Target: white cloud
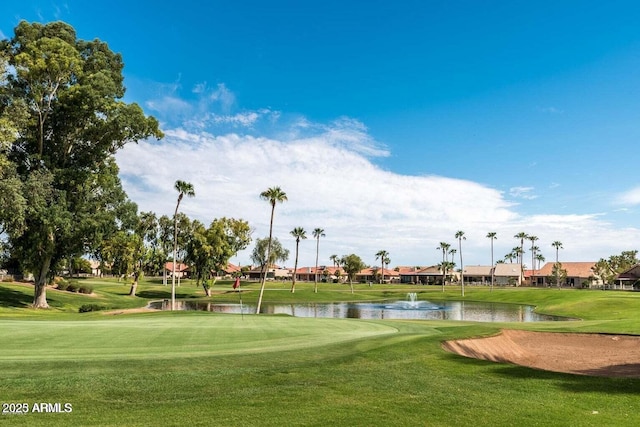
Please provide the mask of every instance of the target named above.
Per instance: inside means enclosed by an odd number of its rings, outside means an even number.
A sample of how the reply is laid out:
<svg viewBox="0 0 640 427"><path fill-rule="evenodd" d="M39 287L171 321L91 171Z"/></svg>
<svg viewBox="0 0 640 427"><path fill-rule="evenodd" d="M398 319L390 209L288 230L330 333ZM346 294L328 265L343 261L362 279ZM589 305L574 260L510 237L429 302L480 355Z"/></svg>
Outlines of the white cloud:
<svg viewBox="0 0 640 427"><path fill-rule="evenodd" d="M625 205L640 205L640 186L639 186L625 192L621 194L617 197L618 203Z"/></svg>
<svg viewBox="0 0 640 427"><path fill-rule="evenodd" d="M217 84L217 89L213 91L209 94L209 98L213 101L219 102L222 107L223 111L229 111L234 105L236 101L235 94L228 89L224 83Z"/></svg>
<svg viewBox="0 0 640 427"><path fill-rule="evenodd" d="M229 216L248 220L255 230L254 238L267 236L270 208L257 195L271 186L279 186L288 194L288 201L276 207L273 233L293 252L295 248L289 231L300 226L310 231L317 227L324 228L326 233L320 244L320 262L329 264L329 255L357 253L368 263L374 264L377 250L385 249L391 253L392 265L424 265L437 263L440 257L436 247L440 241L453 242L456 230L464 230L467 238L463 248L467 264L488 264L490 260L488 231L498 231L495 255L500 258L518 243L512 236L521 230L538 235L548 259L553 253L548 247L553 240L562 240L566 249L562 255L575 260L597 259L618 252L618 246L639 240L638 230L615 231L594 215L554 215L525 217L516 212L500 191L474 182L438 176L408 176L381 170L369 158L372 153L378 155L385 153L358 122L342 119L331 125L320 126L308 122L309 135L290 140L232 134L218 135L181 129L167 129L164 141L130 144L116 155L126 191L141 209L171 216L175 205L174 181L181 178L195 186L196 198L184 200L180 210L206 223L217 217ZM315 259L315 245L305 241L301 246L300 264L312 265ZM240 255L239 262L249 263L249 250ZM526 196L530 188L516 190Z"/></svg>
<svg viewBox="0 0 640 427"><path fill-rule="evenodd" d="M535 200L534 187L514 186L506 193L476 182L433 175L413 176L383 170L374 163L376 159L390 155L390 150L371 135L364 123L349 117L341 117L329 123L316 123L303 116L286 115L269 109L237 110L235 94L222 83L211 90L204 81L191 89L197 99L187 102L177 96L180 84L160 85L159 96L145 104L163 123L166 139L128 145L116 155L125 189L141 210L150 210L160 214L172 215L177 195L173 189L174 180L183 179L194 184L196 197L184 200L180 208L191 217L208 223L215 218L225 216L246 219L255 230L254 239L268 235L270 208L258 195L270 186L279 186L287 193L289 201L276 207L274 233L293 254L296 246L289 230L301 226L309 232L317 227L325 228L326 237L320 242L320 262L329 264L329 255L356 253L368 263L375 264L375 253L382 249L389 251L392 265L431 265L439 262L441 252L435 248L441 240L455 244L455 232L463 229L467 238L463 246L465 265L488 264L490 260L490 243L486 232L497 231L499 239L494 242L496 260L520 243L513 236L522 231L539 236L537 244L549 261L556 254L550 245L555 240L563 241L562 259L570 261L596 260L635 247L640 238L638 229L616 229L599 215L528 215L518 210L524 208L513 200ZM311 240L300 244L300 265L312 265L315 261L315 246ZM619 196L622 204L640 204L639 187ZM249 263L250 248L233 261Z"/></svg>
<svg viewBox="0 0 640 427"><path fill-rule="evenodd" d="M528 200L532 200L537 198L538 196L530 193L535 189L532 187L527 187L520 186L516 187L509 188L509 193L511 197L518 198Z"/></svg>

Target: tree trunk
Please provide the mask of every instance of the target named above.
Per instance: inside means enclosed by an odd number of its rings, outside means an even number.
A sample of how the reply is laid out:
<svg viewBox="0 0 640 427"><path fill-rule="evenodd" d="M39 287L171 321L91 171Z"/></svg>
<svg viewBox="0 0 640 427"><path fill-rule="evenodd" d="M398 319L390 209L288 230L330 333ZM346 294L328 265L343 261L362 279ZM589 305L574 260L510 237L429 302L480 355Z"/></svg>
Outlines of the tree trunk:
<svg viewBox="0 0 640 427"><path fill-rule="evenodd" d="M37 277L34 286L34 293L33 308L49 308L46 297L47 277L51 263L51 256L46 256L43 260L41 266L40 271Z"/></svg>
<svg viewBox="0 0 640 427"><path fill-rule="evenodd" d="M137 287L138 287L139 278L140 274L138 273L134 273L134 278L129 294L129 296L136 296Z"/></svg>
<svg viewBox="0 0 640 427"><path fill-rule="evenodd" d="M272 233L273 225L273 221L275 206L275 202L273 202L272 205L270 224L269 238L267 248L266 265L266 269L263 276L257 303L256 314L260 314L261 305L265 286L266 276L270 259L271 251Z"/></svg>
<svg viewBox="0 0 640 427"><path fill-rule="evenodd" d="M299 248L299 239L296 239L296 254L292 282L291 293L295 293L296 275L298 262Z"/></svg>
<svg viewBox="0 0 640 427"><path fill-rule="evenodd" d="M354 290L352 282L352 280L350 277L349 281L351 292L351 294L354 294Z"/></svg>

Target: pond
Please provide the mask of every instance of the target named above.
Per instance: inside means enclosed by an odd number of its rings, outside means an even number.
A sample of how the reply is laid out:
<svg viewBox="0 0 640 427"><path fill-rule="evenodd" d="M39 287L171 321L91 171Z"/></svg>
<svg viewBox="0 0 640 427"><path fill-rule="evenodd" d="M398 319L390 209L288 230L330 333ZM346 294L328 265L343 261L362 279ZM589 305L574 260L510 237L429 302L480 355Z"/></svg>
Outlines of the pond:
<svg viewBox="0 0 640 427"><path fill-rule="evenodd" d="M300 317L335 318L380 319L435 320L450 320L488 322L528 322L570 320L565 318L534 313L534 306L509 304L456 301L431 302L417 299L415 294L408 294L406 300L378 302L373 303L359 302L272 304L262 304L261 313L270 314L283 314ZM238 304L219 304L207 302L176 301L176 310L194 310L236 314L254 314L256 310L256 305ZM169 300L150 302L149 308L165 310L171 310L171 304Z"/></svg>

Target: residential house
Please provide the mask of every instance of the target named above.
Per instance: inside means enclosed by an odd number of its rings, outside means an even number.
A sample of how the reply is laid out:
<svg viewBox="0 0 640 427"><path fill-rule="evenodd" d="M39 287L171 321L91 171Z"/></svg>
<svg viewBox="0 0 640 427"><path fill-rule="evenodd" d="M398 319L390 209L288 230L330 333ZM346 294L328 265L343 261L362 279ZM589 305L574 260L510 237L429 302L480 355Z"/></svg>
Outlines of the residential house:
<svg viewBox="0 0 640 427"><path fill-rule="evenodd" d="M216 272L216 276L226 278L232 278L241 273L241 268L239 265L235 265L231 263L228 263L225 268L222 269Z"/></svg>
<svg viewBox="0 0 640 427"><path fill-rule="evenodd" d="M379 283L382 273L380 267L373 267L365 268L356 274L356 281L362 283ZM384 268L384 279L385 283L400 283L400 276L399 271L391 270Z"/></svg>
<svg viewBox="0 0 640 427"><path fill-rule="evenodd" d="M522 283L523 272L522 271L522 265L514 263L497 263L494 270L494 284L500 286L520 286Z"/></svg>
<svg viewBox="0 0 640 427"><path fill-rule="evenodd" d="M175 277L180 278L187 278L189 274L190 270L186 264L182 263L176 262L175 267ZM173 263L174 262L170 261L165 263L165 269L168 273L170 278L173 271Z"/></svg>
<svg viewBox="0 0 640 427"><path fill-rule="evenodd" d="M290 280L292 276L291 270L274 265L268 267L266 274L266 280ZM248 278L251 280L260 280L262 277L262 267L258 266L251 269L247 274Z"/></svg>
<svg viewBox="0 0 640 427"><path fill-rule="evenodd" d="M491 284L491 277L493 268L490 266L481 266L465 266L463 271L465 284L475 284L480 285Z"/></svg>
<svg viewBox="0 0 640 427"><path fill-rule="evenodd" d="M103 273L101 269L101 262L96 260L89 260L90 265L91 269L91 273L93 276L102 277Z"/></svg>
<svg viewBox="0 0 640 427"><path fill-rule="evenodd" d="M637 264L629 269L619 274L616 278L615 284L613 289L630 290L636 290L640 289L640 264Z"/></svg>
<svg viewBox="0 0 640 427"><path fill-rule="evenodd" d="M566 271L566 279L559 285L563 287L582 288L596 286L602 286L602 281L595 276L593 269L595 262L561 262L562 269ZM535 272L536 277L535 282L539 285L550 287L556 285L555 279L552 277L554 262L548 262L540 269Z"/></svg>
<svg viewBox="0 0 640 427"><path fill-rule="evenodd" d="M442 270L437 266L431 266L411 271L400 271L400 283L423 284L442 284ZM452 274L458 274L454 272L449 272L449 277Z"/></svg>

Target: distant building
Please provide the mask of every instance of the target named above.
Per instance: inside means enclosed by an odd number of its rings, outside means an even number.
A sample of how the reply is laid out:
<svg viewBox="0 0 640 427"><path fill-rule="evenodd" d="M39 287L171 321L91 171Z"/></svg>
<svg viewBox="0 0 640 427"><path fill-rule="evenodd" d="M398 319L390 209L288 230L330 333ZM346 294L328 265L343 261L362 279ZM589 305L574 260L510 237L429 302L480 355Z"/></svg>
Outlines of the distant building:
<svg viewBox="0 0 640 427"><path fill-rule="evenodd" d="M636 290L640 289L640 264L637 264L629 269L619 274L616 278L614 289L631 290Z"/></svg>
<svg viewBox="0 0 640 427"><path fill-rule="evenodd" d="M491 284L492 266L465 266L463 271L465 284L473 284L482 285Z"/></svg>
<svg viewBox="0 0 640 427"><path fill-rule="evenodd" d="M497 263L495 267L494 274L494 284L500 286L521 286L522 284L523 274L522 265L513 263Z"/></svg>
<svg viewBox="0 0 640 427"><path fill-rule="evenodd" d="M182 263L176 262L175 267L175 273L173 273L173 262L171 261L165 263L165 269L169 275L174 274L178 278L186 278L189 276L190 270L187 265Z"/></svg>
<svg viewBox="0 0 640 427"><path fill-rule="evenodd" d="M593 270L596 262L561 262L561 268L566 271L566 279L560 285L561 287L586 288L596 285L601 286L602 282L595 274ZM548 262L540 269L535 271L535 281L538 286L557 286L555 279L552 278L554 262Z"/></svg>

